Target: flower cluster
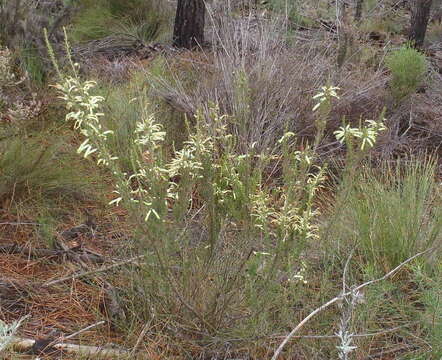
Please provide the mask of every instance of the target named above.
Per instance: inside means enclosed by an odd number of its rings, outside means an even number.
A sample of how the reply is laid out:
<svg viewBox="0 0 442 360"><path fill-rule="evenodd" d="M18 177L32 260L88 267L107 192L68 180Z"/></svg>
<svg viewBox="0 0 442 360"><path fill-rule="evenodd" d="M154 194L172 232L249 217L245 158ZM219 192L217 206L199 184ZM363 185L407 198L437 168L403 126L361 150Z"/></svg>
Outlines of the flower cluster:
<svg viewBox="0 0 442 360"><path fill-rule="evenodd" d="M353 139L359 139L360 143L360 149L364 151L367 147L371 149L374 145L380 132L381 132L387 129L383 121L377 122L373 120L366 120L367 126L360 126L357 128L353 128L348 124L342 127L338 130L334 132L337 140L342 143L350 141Z"/></svg>
<svg viewBox="0 0 442 360"><path fill-rule="evenodd" d="M312 98L318 101L315 105L312 110L313 112L317 110L324 104L330 102L332 98L340 99L339 98L337 94L337 90L339 90L339 87L329 86L323 86L322 88L321 86L321 91L314 96Z"/></svg>
<svg viewBox="0 0 442 360"><path fill-rule="evenodd" d="M0 49L0 88L4 87L13 86L16 81L16 77L13 71L12 64L12 58L10 50L7 48Z"/></svg>
<svg viewBox="0 0 442 360"><path fill-rule="evenodd" d="M66 108L71 111L66 116L67 121L73 120L75 129L79 130L86 138L76 151L80 154L83 153L85 159L92 154L97 152L99 155L97 162L100 164L109 165L109 162L118 158L112 156L105 150L106 146L103 145L109 135L114 133L110 130L104 130L100 121L100 118L105 115L99 111L104 98L100 96L91 95L89 91L97 85L94 81L88 81L82 82L78 77L67 77L62 84L55 85L60 94L60 98L64 100L66 104Z"/></svg>

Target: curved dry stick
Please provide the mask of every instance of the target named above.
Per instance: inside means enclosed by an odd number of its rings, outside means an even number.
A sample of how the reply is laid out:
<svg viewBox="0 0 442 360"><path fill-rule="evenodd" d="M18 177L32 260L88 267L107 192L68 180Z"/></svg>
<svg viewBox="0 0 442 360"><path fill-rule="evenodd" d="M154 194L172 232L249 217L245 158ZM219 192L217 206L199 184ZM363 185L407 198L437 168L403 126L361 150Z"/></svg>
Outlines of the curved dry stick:
<svg viewBox="0 0 442 360"><path fill-rule="evenodd" d="M275 352L271 360L276 360L280 354L284 347L297 332L301 328L313 317L320 312L339 300L346 296L348 296L357 291L367 286L384 280L393 275L405 265L413 260L418 257L430 251L434 250L434 248L430 248L411 257L400 264L392 270L383 276L383 277L366 282L354 288L350 291L343 293L317 308L301 321L285 338L279 346Z"/></svg>
<svg viewBox="0 0 442 360"><path fill-rule="evenodd" d="M95 346L81 345L74 344L68 343L57 343L52 346L56 349L64 351L68 353L75 354L82 356L86 356L97 359L132 359L137 358L132 354L126 350L115 349ZM29 350L35 344L35 340L31 339L15 337L11 343L8 348L13 351L19 352L23 352Z"/></svg>
<svg viewBox="0 0 442 360"><path fill-rule="evenodd" d="M83 272L77 272L65 277L49 281L41 285L44 287L48 287L70 280L72 280L94 274L107 271L130 263L136 263L138 259L144 258L144 255L140 255L132 258L115 263L107 266L101 267L97 269L92 270Z"/></svg>

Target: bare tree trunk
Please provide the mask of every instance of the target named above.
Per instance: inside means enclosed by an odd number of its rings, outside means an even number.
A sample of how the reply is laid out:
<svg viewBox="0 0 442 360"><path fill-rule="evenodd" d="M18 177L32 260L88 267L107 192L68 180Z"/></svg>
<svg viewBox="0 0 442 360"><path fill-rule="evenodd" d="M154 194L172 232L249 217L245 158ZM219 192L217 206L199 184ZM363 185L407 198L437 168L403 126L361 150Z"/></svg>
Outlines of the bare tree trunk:
<svg viewBox="0 0 442 360"><path fill-rule="evenodd" d="M413 44L416 48L420 48L423 46L428 23L430 15L430 12L433 0L414 0L414 5L413 3L412 9L411 24L408 37Z"/></svg>
<svg viewBox="0 0 442 360"><path fill-rule="evenodd" d="M203 43L204 39L205 11L205 7L204 0L178 0L174 29L173 40L174 46L190 49Z"/></svg>
<svg viewBox="0 0 442 360"><path fill-rule="evenodd" d="M362 15L363 0L356 0L355 20L358 24L360 22Z"/></svg>

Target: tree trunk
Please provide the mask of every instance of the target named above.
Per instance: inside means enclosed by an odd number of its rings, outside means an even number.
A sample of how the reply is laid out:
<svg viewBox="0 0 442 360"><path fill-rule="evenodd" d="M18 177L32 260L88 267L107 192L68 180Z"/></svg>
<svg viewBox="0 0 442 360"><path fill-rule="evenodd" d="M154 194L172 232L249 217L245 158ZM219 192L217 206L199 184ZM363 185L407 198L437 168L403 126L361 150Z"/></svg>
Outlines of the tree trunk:
<svg viewBox="0 0 442 360"><path fill-rule="evenodd" d="M433 0L414 0L414 3L412 7L411 25L408 37L413 44L416 48L420 48L423 46L428 23L430 15L430 12Z"/></svg>
<svg viewBox="0 0 442 360"><path fill-rule="evenodd" d="M190 49L202 45L204 38L205 12L205 7L204 0L178 0L174 29L173 40L173 46Z"/></svg>
<svg viewBox="0 0 442 360"><path fill-rule="evenodd" d="M355 20L358 24L360 22L362 15L363 0L356 0Z"/></svg>

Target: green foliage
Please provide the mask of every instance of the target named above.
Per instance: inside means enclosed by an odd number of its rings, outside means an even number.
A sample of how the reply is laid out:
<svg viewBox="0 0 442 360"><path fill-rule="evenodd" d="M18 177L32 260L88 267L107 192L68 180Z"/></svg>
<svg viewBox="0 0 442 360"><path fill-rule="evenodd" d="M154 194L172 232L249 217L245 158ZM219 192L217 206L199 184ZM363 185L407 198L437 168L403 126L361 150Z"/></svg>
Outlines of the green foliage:
<svg viewBox="0 0 442 360"><path fill-rule="evenodd" d="M84 9L74 18L70 31L70 36L74 42L78 42L92 40L102 38L110 34L110 29L111 25L114 20L111 13L110 9L103 5L103 1L96 1L86 4Z"/></svg>
<svg viewBox="0 0 442 360"><path fill-rule="evenodd" d="M109 0L99 0L95 1L85 0L81 4L80 9L74 19L70 29L70 37L76 42L99 39L109 36L125 37L134 39L144 42L148 42L152 41L165 31L169 21L169 10L166 4L160 5L154 1L136 0L123 1Z"/></svg>
<svg viewBox="0 0 442 360"><path fill-rule="evenodd" d="M269 11L273 14L284 17L286 21L288 32L288 42L292 36L293 38L294 32L299 27L315 27L315 22L312 18L302 15L301 10L301 3L297 0L271 0L269 1L263 1L261 7Z"/></svg>
<svg viewBox="0 0 442 360"><path fill-rule="evenodd" d="M400 100L416 91L417 87L421 84L424 79L427 67L425 55L408 45L407 45L391 53L386 59L386 64L391 73L390 87L393 95L396 100Z"/></svg>
<svg viewBox="0 0 442 360"><path fill-rule="evenodd" d="M366 169L360 174L353 173L352 183L345 183L341 191L343 197L341 218L337 221L336 226L339 222L339 237L358 245L367 260L377 268L388 270L396 266L419 251L438 244L442 228L442 206L433 203L436 185L434 180L435 166L434 161L415 161L408 165L399 163L393 167L387 164L383 164L380 171L384 174L380 175L374 170Z"/></svg>
<svg viewBox="0 0 442 360"><path fill-rule="evenodd" d="M303 18L299 13L299 5L298 1L278 0L270 0L266 1L264 6L270 10L282 15L286 16L290 23L296 26L302 22Z"/></svg>
<svg viewBox="0 0 442 360"><path fill-rule="evenodd" d="M43 86L45 82L46 76L46 71L45 64L42 59L41 56L35 48L29 47L31 48L24 48L20 49L20 53L21 65L23 69L23 73L26 73L29 77L29 79L33 81L33 83L39 86Z"/></svg>
<svg viewBox="0 0 442 360"><path fill-rule="evenodd" d="M108 145L112 153L118 156L121 166L125 171L129 171L132 167L132 145L135 138L134 132L136 127L136 124L143 115L143 109L140 105L138 98L143 92L143 85L142 80L134 76L130 83L118 84L119 85L103 84L96 92L106 98L105 109L107 116L102 120L106 128L112 131L115 135L108 139Z"/></svg>
<svg viewBox="0 0 442 360"><path fill-rule="evenodd" d="M9 138L0 142L0 198L11 197L15 200L25 197L30 197L42 195L46 197L57 196L63 196L69 198L75 197L85 193L90 188L88 179L83 177L78 171L81 165L75 168L73 160L71 156L60 156L60 146L63 144L53 145L47 144L44 138L34 137L26 139L18 138Z"/></svg>
<svg viewBox="0 0 442 360"><path fill-rule="evenodd" d="M56 243L55 238L56 240L55 232L56 234L56 223L54 218L49 214L45 214L37 218L37 222L39 225L37 229L38 235L41 240L43 240L46 245L51 249L55 248Z"/></svg>
<svg viewBox="0 0 442 360"><path fill-rule="evenodd" d="M424 307L424 311L421 315L422 322L427 333L426 339L431 347L430 353L425 353L423 358L430 360L439 360L442 356L442 272L442 268L440 264L434 264L434 268L430 276L420 267L415 268L416 281L419 285L421 291L419 299Z"/></svg>

